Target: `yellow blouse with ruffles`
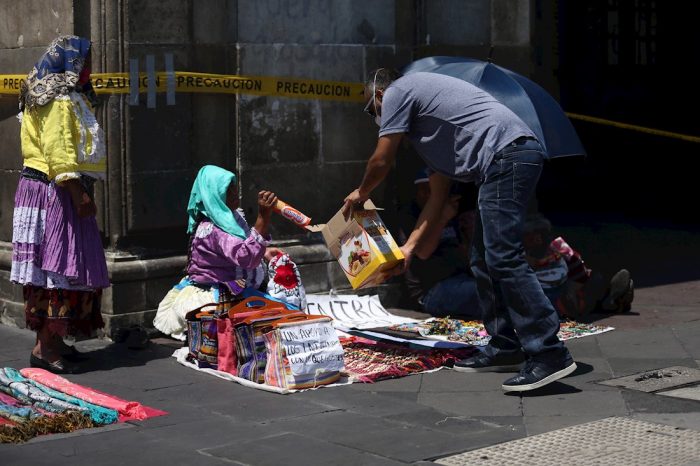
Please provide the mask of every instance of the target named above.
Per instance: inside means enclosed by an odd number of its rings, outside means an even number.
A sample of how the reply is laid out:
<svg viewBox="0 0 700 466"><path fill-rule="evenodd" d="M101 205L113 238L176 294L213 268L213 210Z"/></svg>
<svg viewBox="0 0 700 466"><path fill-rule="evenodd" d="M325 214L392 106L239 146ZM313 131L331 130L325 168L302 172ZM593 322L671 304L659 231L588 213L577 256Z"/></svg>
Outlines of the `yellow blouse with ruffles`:
<svg viewBox="0 0 700 466"><path fill-rule="evenodd" d="M82 143L86 153L91 153L93 149L94 139L90 131L83 127L80 117L80 106L69 98L57 98L43 106L36 106L30 109L25 109L21 119L21 148L25 166L38 170L46 174L49 180L55 180L59 182L78 177L81 173L98 178L103 178L106 167L106 162L104 156L95 161L80 160L78 147ZM84 96L80 95L81 99L87 100Z"/></svg>

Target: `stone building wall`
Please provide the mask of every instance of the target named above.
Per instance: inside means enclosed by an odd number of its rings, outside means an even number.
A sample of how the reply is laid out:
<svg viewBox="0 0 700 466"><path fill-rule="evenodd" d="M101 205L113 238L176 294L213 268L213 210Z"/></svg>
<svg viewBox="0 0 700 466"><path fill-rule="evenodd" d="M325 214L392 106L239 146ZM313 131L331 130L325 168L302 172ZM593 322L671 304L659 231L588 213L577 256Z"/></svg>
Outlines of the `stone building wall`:
<svg viewBox="0 0 700 466"><path fill-rule="evenodd" d="M92 0L58 1L30 0L19 3L0 0L0 74L26 74L51 40L60 32L88 36L94 43L93 72L127 72L134 59L143 72L151 55L156 71L164 70L166 54L173 54L175 70L260 76L281 76L337 81L361 82L370 69L384 66L400 67L421 56L449 54L486 58L493 45L498 63L528 74L533 71L531 38L532 10L531 0ZM137 105L130 105L126 95L104 96L97 115L105 130L109 155L107 179L97 187L98 221L102 228L113 287L104 294L103 310L109 329L131 323L150 323L163 294L181 277L187 245L185 208L192 181L202 164L218 164L240 173L242 206L253 219L257 190L270 189L320 223L339 210L343 197L358 185L376 139L376 127L357 104L266 96L176 93L175 105L167 105L165 94L159 94L152 109L143 93ZM12 207L21 161L15 96L0 96L0 314L3 322L23 326L21 289L9 283ZM300 265L308 292L318 292L347 287L347 282L317 236L305 233L280 218L274 220L272 235ZM396 181L418 165L409 153L372 199L386 207L389 221L396 199L409 195L406 186ZM381 291L391 305L391 286Z"/></svg>

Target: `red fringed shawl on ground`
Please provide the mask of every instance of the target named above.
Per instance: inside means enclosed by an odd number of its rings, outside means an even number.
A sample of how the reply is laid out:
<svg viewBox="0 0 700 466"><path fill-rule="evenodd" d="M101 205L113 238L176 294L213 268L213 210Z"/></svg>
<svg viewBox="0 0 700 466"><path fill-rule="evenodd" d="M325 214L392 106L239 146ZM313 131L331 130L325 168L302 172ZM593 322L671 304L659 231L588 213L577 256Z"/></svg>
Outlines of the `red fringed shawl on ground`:
<svg viewBox="0 0 700 466"><path fill-rule="evenodd" d="M470 356L475 350L471 348L459 349L437 349L415 350L396 345L375 342L361 337L341 338L341 343L344 349L344 359L345 365L344 374L356 382L371 383L384 379L400 377L436 369L444 366L451 367L455 361Z"/></svg>

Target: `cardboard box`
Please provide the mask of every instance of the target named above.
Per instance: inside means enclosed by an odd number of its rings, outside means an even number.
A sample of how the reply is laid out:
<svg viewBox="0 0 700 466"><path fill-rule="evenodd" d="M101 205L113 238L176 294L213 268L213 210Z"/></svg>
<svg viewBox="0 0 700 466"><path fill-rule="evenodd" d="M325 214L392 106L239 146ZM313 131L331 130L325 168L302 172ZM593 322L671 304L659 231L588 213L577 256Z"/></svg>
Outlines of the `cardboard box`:
<svg viewBox="0 0 700 466"><path fill-rule="evenodd" d="M342 209L337 213L324 225L314 225L305 227L311 231L320 231L332 255L336 258L347 277L353 289L363 288L378 285L384 282L390 275L388 271L401 264L404 257L399 247L378 215L378 208L369 200L363 204L363 210L355 210L352 217L347 221L343 218Z"/></svg>

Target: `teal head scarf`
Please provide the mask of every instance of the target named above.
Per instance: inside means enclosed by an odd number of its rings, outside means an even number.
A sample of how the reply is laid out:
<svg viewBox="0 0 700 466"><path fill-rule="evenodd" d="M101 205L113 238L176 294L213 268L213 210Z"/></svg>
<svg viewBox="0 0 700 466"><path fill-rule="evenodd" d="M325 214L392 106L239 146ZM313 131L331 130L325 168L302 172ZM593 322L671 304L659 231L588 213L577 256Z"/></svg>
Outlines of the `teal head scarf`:
<svg viewBox="0 0 700 466"><path fill-rule="evenodd" d="M198 221L205 217L218 227L229 234L245 239L247 235L242 226L238 223L235 215L226 204L226 195L231 183L236 183L236 177L232 172L213 165L206 165L200 169L193 185L187 209L189 217L188 226L188 233L193 234Z"/></svg>

